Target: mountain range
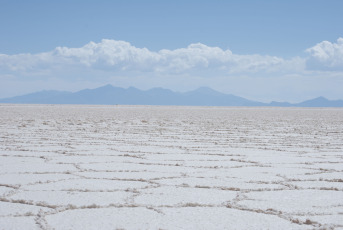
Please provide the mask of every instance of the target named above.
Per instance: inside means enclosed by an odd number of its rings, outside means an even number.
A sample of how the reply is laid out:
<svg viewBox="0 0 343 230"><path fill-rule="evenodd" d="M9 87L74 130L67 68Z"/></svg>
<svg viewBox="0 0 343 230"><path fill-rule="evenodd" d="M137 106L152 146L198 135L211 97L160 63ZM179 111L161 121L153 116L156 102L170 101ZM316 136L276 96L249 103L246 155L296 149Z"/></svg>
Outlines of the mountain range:
<svg viewBox="0 0 343 230"><path fill-rule="evenodd" d="M85 89L77 92L57 91L44 91L8 98L0 99L0 103L29 104L90 104L113 105L119 104L122 105L173 105L206 106L264 106L287 107L343 107L343 100L329 100L323 97L320 97L298 103L278 102L264 103L250 100L230 94L224 94L207 87L202 87L195 90L183 93L171 91L171 90L160 88L154 88L146 91L131 87L126 89L109 85L105 85L105 86L93 89Z"/></svg>

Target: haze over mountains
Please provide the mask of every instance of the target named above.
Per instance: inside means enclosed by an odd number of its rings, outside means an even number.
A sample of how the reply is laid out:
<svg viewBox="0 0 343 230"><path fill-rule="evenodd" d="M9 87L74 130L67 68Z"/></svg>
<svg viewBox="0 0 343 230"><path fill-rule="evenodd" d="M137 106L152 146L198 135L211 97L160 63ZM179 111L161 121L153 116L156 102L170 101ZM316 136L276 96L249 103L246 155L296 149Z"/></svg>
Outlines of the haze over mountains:
<svg viewBox="0 0 343 230"><path fill-rule="evenodd" d="M44 91L8 98L0 99L0 103L40 104L89 104L110 105L114 105L118 104L123 105L172 105L205 106L268 106L291 107L343 107L343 100L329 100L323 97L316 98L299 103L292 104L287 102L278 102L264 103L250 100L240 97L234 95L221 93L210 88L202 87L195 90L183 93L175 92L167 89L159 88L154 88L146 91L131 87L126 89L109 85L105 85L105 86L93 89L85 89L77 92L57 91Z"/></svg>

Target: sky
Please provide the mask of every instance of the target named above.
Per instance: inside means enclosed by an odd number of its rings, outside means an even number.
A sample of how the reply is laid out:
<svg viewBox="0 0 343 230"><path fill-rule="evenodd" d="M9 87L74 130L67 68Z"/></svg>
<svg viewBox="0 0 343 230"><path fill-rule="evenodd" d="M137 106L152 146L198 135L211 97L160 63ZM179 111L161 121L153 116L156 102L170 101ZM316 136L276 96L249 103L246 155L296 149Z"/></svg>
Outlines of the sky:
<svg viewBox="0 0 343 230"><path fill-rule="evenodd" d="M115 1L65 0L54 1L32 0L0 0L0 98L10 97L43 90L55 90L76 91L86 88L94 88L107 84L126 88L131 86L143 89L162 87L182 92L206 86L222 92L265 102L276 101L298 102L320 96L332 99L343 99L343 0L290 0L286 1L270 0L238 0L234 1L214 0L176 0L170 1L158 0L119 0Z"/></svg>

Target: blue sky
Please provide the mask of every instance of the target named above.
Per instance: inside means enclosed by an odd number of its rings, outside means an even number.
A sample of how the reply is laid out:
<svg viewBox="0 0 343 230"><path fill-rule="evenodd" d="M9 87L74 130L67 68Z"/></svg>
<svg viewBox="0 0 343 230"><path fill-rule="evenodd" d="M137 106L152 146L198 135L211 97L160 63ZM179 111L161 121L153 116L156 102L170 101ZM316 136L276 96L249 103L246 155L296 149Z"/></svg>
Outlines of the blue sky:
<svg viewBox="0 0 343 230"><path fill-rule="evenodd" d="M222 0L202 1L81 1L36 1L0 0L0 98L22 94L45 89L53 89L74 91L86 88L94 88L108 83L118 86L126 87L133 86L144 89L160 86L178 91L190 90L202 86L208 86L220 91L262 101L299 101L318 96L325 96L331 99L343 99L343 25L343 1L294 0L286 1L226 1Z"/></svg>

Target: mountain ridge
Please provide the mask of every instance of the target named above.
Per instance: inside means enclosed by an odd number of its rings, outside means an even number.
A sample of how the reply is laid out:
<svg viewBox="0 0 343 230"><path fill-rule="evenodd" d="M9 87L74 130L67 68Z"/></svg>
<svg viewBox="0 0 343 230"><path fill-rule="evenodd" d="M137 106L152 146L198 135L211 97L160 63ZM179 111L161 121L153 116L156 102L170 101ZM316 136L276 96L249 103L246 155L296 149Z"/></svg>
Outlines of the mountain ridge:
<svg viewBox="0 0 343 230"><path fill-rule="evenodd" d="M343 107L343 100L329 100L322 96L298 103L280 102L273 101L269 103L265 103L246 99L235 95L222 93L207 87L203 87L190 91L182 93L159 87L146 90L141 90L134 87L130 87L126 89L109 84L93 89L85 89L75 92L48 90L41 91L14 97L0 99L0 103L27 104L91 104L114 105L118 104L127 105L173 105L196 106L261 106L284 107Z"/></svg>

